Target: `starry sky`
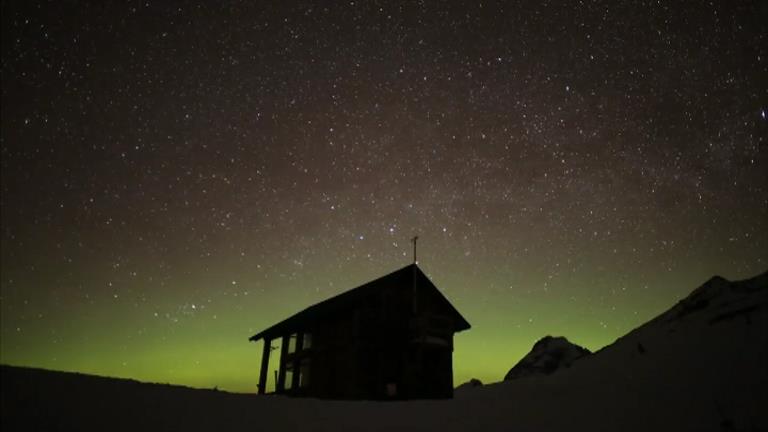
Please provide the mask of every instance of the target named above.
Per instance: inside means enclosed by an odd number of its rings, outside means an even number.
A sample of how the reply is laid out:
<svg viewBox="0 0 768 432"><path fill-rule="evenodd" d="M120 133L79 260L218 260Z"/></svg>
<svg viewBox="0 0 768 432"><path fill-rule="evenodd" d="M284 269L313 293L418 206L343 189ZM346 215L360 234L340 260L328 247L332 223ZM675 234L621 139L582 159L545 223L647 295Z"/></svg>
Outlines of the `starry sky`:
<svg viewBox="0 0 768 432"><path fill-rule="evenodd" d="M768 3L759 1L678 2L634 0L480 2L356 1L334 2L2 1L2 56L1 165L0 362L245 392L255 392L262 344L247 342L249 336L306 307L411 263L411 236L419 235L419 265L474 327L455 336L454 377L457 384L472 377L495 382L543 335L562 335L590 349L599 349L669 307L712 275L745 279L768 269Z"/></svg>

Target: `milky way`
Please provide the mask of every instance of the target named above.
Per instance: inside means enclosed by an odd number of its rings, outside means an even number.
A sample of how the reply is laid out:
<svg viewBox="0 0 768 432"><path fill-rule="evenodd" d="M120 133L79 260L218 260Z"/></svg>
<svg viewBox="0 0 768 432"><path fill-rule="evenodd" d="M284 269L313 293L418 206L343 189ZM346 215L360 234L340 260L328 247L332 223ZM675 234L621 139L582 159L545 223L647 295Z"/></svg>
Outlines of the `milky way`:
<svg viewBox="0 0 768 432"><path fill-rule="evenodd" d="M419 235L419 264L474 328L456 336L454 380L498 380L544 334L560 335L595 350L666 309L712 275L743 279L768 269L768 74L767 5L757 1L672 3L652 1L515 2L458 5L466 2L303 2L277 6L264 2L189 3L173 2L2 2L2 163L1 362L241 391L255 391L261 347L246 338L296 311L412 262L410 237Z"/></svg>

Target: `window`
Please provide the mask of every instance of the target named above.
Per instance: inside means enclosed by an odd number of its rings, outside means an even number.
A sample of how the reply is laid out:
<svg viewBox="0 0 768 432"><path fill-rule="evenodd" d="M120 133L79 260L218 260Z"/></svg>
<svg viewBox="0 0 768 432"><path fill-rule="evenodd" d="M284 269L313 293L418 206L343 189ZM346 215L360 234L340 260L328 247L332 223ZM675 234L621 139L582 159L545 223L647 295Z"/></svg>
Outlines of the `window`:
<svg viewBox="0 0 768 432"><path fill-rule="evenodd" d="M310 360L306 358L301 360L299 370L299 388L308 388L310 381Z"/></svg>
<svg viewBox="0 0 768 432"><path fill-rule="evenodd" d="M297 344L297 334L295 333L289 336L288 344L288 348L287 352L288 354L292 354L296 352Z"/></svg>
<svg viewBox="0 0 768 432"><path fill-rule="evenodd" d="M304 333L303 336L303 340L302 349L308 349L312 347L312 337L311 333Z"/></svg>
<svg viewBox="0 0 768 432"><path fill-rule="evenodd" d="M287 364L286 362L286 367L284 379L284 390L288 391L292 389L293 377L293 364L292 362L288 362Z"/></svg>

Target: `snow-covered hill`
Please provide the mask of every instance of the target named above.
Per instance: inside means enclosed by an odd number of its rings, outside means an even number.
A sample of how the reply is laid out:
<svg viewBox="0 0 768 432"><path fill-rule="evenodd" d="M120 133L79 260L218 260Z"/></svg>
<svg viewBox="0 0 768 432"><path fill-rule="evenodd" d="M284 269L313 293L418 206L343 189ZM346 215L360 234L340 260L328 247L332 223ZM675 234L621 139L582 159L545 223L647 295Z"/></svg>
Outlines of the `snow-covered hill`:
<svg viewBox="0 0 768 432"><path fill-rule="evenodd" d="M469 388L452 400L389 402L326 401L268 396L241 395L45 371L2 367L0 417L3 430L174 430L197 431L222 430L403 431L560 431L564 430L621 431L768 431L768 316L768 273L749 280L736 282L713 278L665 313L620 338L612 345L548 374Z"/></svg>
<svg viewBox="0 0 768 432"><path fill-rule="evenodd" d="M608 430L768 430L768 368L768 272L748 280L731 282L719 277L712 278L668 311L636 329L599 351L547 376L488 385L473 396L495 400L526 401L522 405L534 409L547 405L557 409L557 419L519 412L516 418L519 424L534 426L538 420L540 425L555 429L562 420L594 422Z"/></svg>

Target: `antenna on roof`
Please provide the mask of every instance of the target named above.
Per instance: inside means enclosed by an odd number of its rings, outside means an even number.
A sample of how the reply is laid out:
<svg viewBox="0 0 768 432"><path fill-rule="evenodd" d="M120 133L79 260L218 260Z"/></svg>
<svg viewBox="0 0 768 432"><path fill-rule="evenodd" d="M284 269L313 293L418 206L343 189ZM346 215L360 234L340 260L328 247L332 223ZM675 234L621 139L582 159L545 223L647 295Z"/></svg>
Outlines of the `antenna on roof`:
<svg viewBox="0 0 768 432"><path fill-rule="evenodd" d="M413 295L412 304L412 311L415 316L417 313L417 266L416 268L417 260L417 241L419 237L416 234L411 240L413 243L413 261L414 265L412 268L413 272L412 279L413 284L412 289L412 297Z"/></svg>

